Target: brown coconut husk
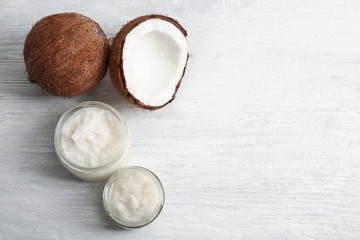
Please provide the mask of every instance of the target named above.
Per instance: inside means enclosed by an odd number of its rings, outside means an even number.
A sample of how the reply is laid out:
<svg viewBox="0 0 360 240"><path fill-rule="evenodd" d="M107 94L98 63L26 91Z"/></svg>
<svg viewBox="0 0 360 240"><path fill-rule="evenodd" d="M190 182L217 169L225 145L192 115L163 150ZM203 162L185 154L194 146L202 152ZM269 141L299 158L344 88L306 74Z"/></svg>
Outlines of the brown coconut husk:
<svg viewBox="0 0 360 240"><path fill-rule="evenodd" d="M126 84L126 80L124 74L123 67L123 48L127 34L138 25L147 20L155 18L161 19L169 22L173 24L183 33L186 38L188 32L174 19L166 16L160 15L152 14L148 15L142 16L132 20L122 27L115 37L111 46L110 51L110 57L109 70L112 82L115 87L120 95L124 97L129 102L141 108L151 110L155 110L163 107L173 101L175 97L177 91L180 86L183 77L185 72L187 61L186 62L183 73L177 85L174 93L171 99L166 103L160 106L150 106L143 103L139 100L134 97L127 89Z"/></svg>
<svg viewBox="0 0 360 240"><path fill-rule="evenodd" d="M85 93L99 83L106 73L108 65L109 50L110 48L108 39L98 23L83 15L76 13L61 13L48 16L42 19L35 24L27 36L24 45L24 57L28 79L33 83L37 84L52 95L68 97Z"/></svg>

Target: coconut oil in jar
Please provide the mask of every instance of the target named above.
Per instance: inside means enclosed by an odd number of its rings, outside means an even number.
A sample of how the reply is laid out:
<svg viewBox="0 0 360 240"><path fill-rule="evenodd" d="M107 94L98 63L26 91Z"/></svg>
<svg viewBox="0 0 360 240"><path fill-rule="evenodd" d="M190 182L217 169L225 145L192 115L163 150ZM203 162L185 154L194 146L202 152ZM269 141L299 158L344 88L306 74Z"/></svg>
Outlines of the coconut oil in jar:
<svg viewBox="0 0 360 240"><path fill-rule="evenodd" d="M91 101L78 104L66 111L60 119L57 125L55 133L55 144L56 152L62 164L71 172L80 178L88 181L105 180L122 167L126 165L128 157L130 145L130 135L125 121L121 115L114 109L108 105L100 102Z"/></svg>
<svg viewBox="0 0 360 240"><path fill-rule="evenodd" d="M120 170L109 179L105 186L103 194L103 204L106 212L111 219L120 226L127 228L138 228L146 225L153 221L161 212L165 199L165 195L163 187L156 175L147 169L142 167L127 167Z"/></svg>

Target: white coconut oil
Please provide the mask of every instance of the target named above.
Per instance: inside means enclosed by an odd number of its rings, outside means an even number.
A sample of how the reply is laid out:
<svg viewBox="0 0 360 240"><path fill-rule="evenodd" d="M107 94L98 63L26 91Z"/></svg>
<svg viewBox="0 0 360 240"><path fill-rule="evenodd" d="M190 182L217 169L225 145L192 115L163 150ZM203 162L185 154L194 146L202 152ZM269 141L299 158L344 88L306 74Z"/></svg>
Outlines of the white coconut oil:
<svg viewBox="0 0 360 240"><path fill-rule="evenodd" d="M121 168L126 166L130 150L130 145L131 137L124 118L112 107L104 103L93 101L78 103L66 111L60 118L56 127L54 141L57 156L62 164L71 172L83 180L91 181L106 180L117 171Z"/></svg>
<svg viewBox="0 0 360 240"><path fill-rule="evenodd" d="M162 185L156 176L148 170L140 167L129 167L119 171L119 172L110 179L105 188L104 195L104 205L108 212L117 222L126 227L137 227L145 225L153 220L159 213L162 207L164 195Z"/></svg>
<svg viewBox="0 0 360 240"><path fill-rule="evenodd" d="M118 154L121 147L121 133L119 121L109 110L95 107L88 107L80 110L73 114L73 116L63 126L61 134L61 143L64 154L72 161L78 165L85 167L97 167L105 164L114 158Z"/></svg>

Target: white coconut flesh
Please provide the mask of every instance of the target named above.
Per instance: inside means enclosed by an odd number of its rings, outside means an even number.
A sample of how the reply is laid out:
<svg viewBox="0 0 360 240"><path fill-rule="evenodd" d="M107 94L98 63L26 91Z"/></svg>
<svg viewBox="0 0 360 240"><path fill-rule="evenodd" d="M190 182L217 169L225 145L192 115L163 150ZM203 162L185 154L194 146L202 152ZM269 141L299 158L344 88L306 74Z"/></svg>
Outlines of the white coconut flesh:
<svg viewBox="0 0 360 240"><path fill-rule="evenodd" d="M160 106L166 104L172 97L176 91L176 87L181 79L187 60L189 45L187 40L183 33L174 25L167 21L159 19L150 19L143 22L130 31L126 36L123 51L123 69L127 91L131 94L145 105L154 106Z"/></svg>

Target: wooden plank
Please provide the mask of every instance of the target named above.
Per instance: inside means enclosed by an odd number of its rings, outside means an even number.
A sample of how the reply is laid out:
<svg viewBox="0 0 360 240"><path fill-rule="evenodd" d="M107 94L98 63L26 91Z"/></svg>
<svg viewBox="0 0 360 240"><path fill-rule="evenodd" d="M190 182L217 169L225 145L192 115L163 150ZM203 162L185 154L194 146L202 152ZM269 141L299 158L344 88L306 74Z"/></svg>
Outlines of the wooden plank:
<svg viewBox="0 0 360 240"><path fill-rule="evenodd" d="M360 239L360 27L360 1L325 1L286 0L222 1L98 1L30 1L20 0L0 2L0 239L257 239L347 239ZM112 86L108 75L88 94L67 99L51 96L27 81L22 56L24 38L33 24L40 18L53 13L66 11L79 12L92 18L102 26L108 37L113 37L123 24L140 15L150 13L162 13L178 19L188 31L191 53L186 74L175 101L164 108L153 112L137 109L120 98ZM122 113L128 122L133 138L130 165L141 165L154 171L163 182L166 194L165 208L157 220L145 228L133 231L121 230L106 217L101 205L101 196L104 182L89 183L77 179L64 169L56 157L53 142L54 129L59 116L73 104L87 100L98 100L112 105Z"/></svg>

